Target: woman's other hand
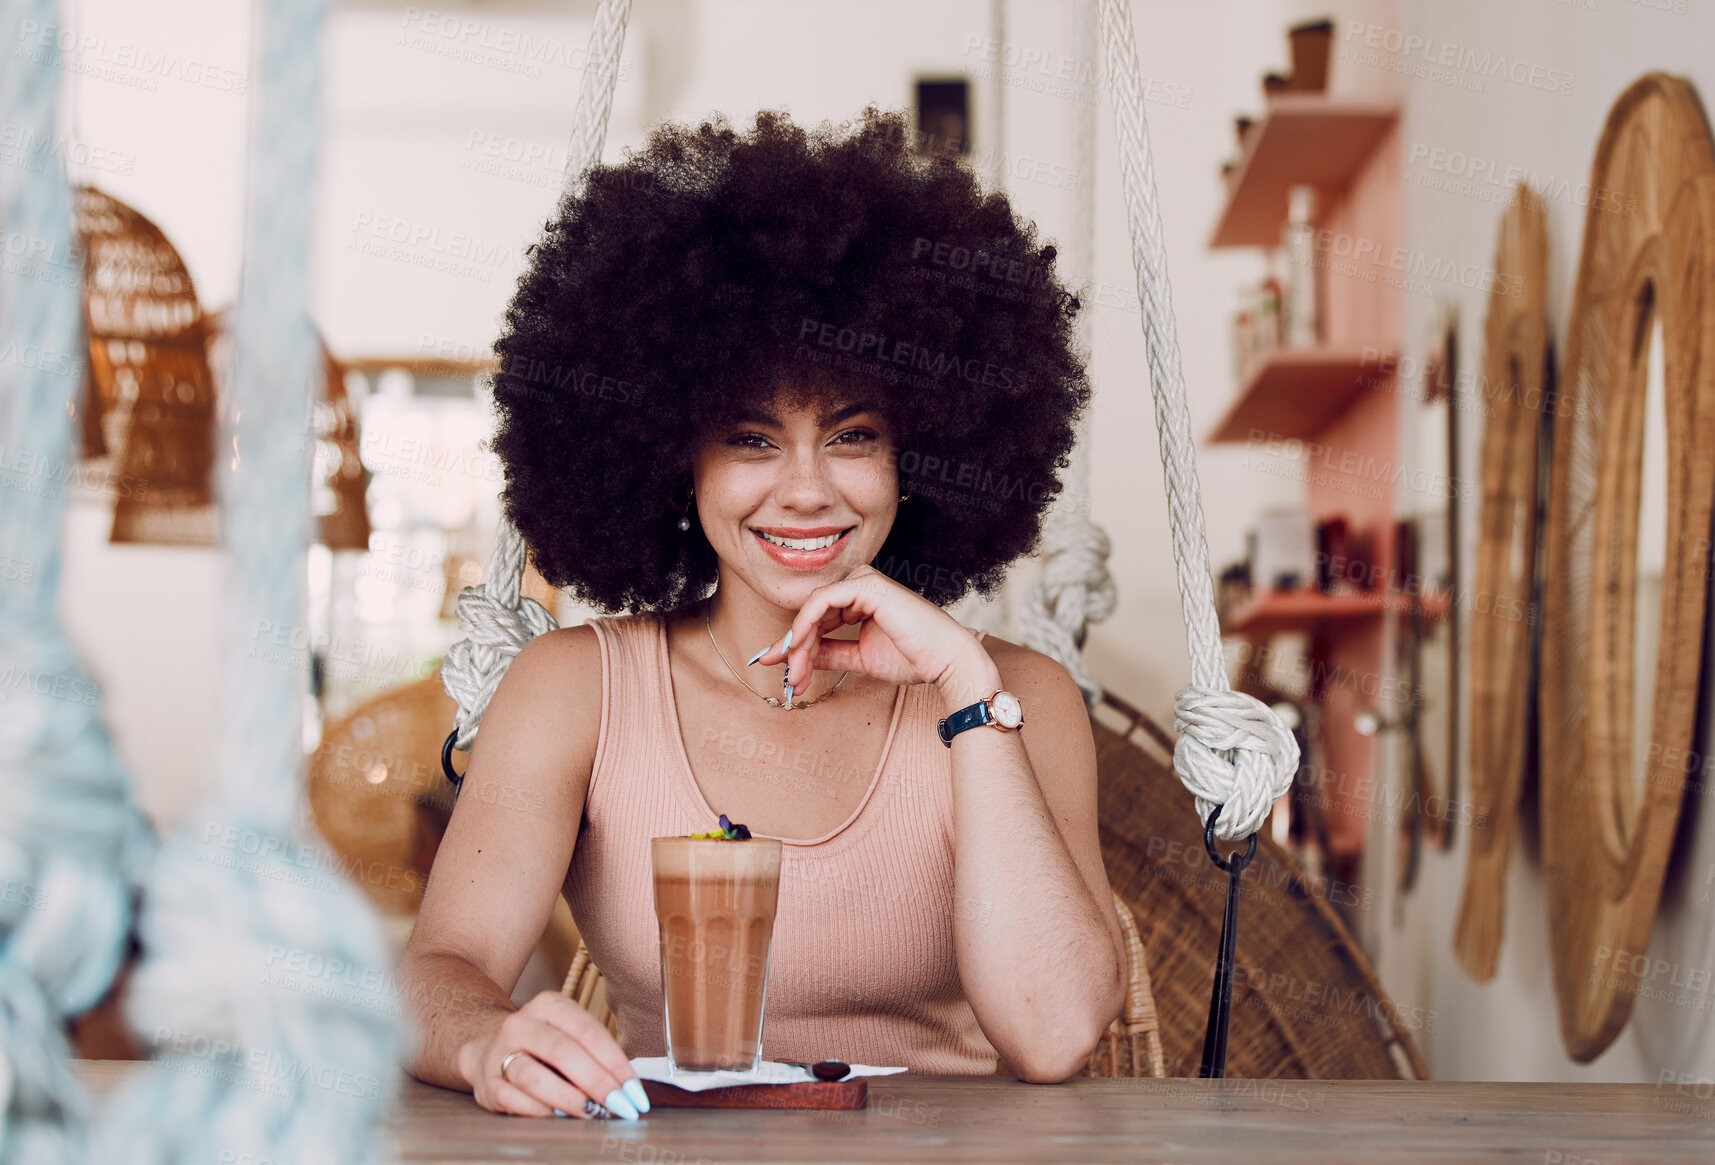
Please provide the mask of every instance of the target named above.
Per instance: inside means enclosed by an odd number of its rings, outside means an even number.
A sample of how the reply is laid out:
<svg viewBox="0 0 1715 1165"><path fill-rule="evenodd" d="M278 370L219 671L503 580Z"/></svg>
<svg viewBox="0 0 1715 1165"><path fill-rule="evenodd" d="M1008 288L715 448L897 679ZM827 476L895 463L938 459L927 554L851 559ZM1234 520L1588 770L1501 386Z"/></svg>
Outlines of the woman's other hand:
<svg viewBox="0 0 1715 1165"><path fill-rule="evenodd" d="M782 653L779 639L757 658L762 663L786 662L790 675L802 677L797 690L807 690L812 670L854 671L894 684L933 683L944 687L957 676L992 669L988 655L969 630L936 605L871 566L863 564L845 578L812 591L790 626L791 648ZM847 624L859 625L856 640L823 638L826 633Z"/></svg>
<svg viewBox="0 0 1715 1165"><path fill-rule="evenodd" d="M641 1083L615 1038L586 1010L560 993L545 990L502 1019L490 1032L459 1049L459 1067L479 1105L492 1112L531 1116L564 1115L583 1118L593 1114L586 1110L586 1100L593 1100L621 1119L635 1119L650 1106ZM504 1070L503 1063L516 1053Z"/></svg>

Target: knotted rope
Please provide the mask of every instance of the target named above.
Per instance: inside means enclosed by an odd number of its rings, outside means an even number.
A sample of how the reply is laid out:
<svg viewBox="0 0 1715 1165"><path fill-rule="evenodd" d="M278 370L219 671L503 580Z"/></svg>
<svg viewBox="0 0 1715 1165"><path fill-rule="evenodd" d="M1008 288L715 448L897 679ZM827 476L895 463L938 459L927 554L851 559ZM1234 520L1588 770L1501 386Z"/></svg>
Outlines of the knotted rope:
<svg viewBox="0 0 1715 1165"><path fill-rule="evenodd" d="M1102 693L1081 655L1088 624L1104 621L1114 610L1118 599L1107 563L1111 545L1107 534L1089 519L1090 418L1087 411L1080 424L1066 490L1050 515L1043 539L1043 570L1027 592L1019 619L1021 642L1061 663L1081 688L1087 705L1094 706ZM1094 184L1097 132L1095 102L1077 99L1074 153L1077 177L1075 223L1064 250L1068 268L1080 281L1093 282L1095 205ZM1093 0L1080 0L1073 8L1077 37L1075 60L1089 61L1096 53L1096 19ZM1081 312L1077 321L1079 346L1088 352L1091 338L1090 313Z"/></svg>
<svg viewBox="0 0 1715 1165"><path fill-rule="evenodd" d="M473 745L483 714L514 656L533 638L557 627L555 617L534 600L520 595L527 548L521 535L503 513L485 582L462 590L455 606L464 638L448 648L440 670L444 690L459 704L451 746L467 753ZM576 197L588 169L599 162L611 111L631 0L601 0L592 28L567 157L560 205Z"/></svg>
<svg viewBox="0 0 1715 1165"><path fill-rule="evenodd" d="M1191 683L1176 693L1175 772L1196 798L1200 821L1224 804L1213 832L1227 841L1244 838L1260 829L1274 800L1288 790L1299 763L1296 740L1270 709L1251 697L1230 690L1221 645L1182 369L1172 308L1165 249L1144 110L1144 91L1128 6L1120 0L1100 0L1106 68L1113 88L1118 150L1139 295L1179 589L1190 653Z"/></svg>
<svg viewBox="0 0 1715 1165"><path fill-rule="evenodd" d="M257 9L258 82L251 144L243 276L236 312L217 472L231 572L224 613L226 704L220 720L219 791L203 815L167 841L149 879L139 929L146 956L131 982L125 1007L133 1035L154 1050L154 1064L110 1104L96 1159L151 1165L196 1161L369 1162L380 1160L382 1118L398 1079L401 1003L389 993L391 961L373 909L305 819L301 668L283 665L259 647L261 630L298 624L310 535L310 443L292 439L309 431L311 397L322 374L317 342L307 314L312 189L319 121L319 38L328 0L263 0Z"/></svg>
<svg viewBox="0 0 1715 1165"><path fill-rule="evenodd" d="M0 586L0 878L7 890L0 898L0 1161L56 1163L88 1160L88 1101L67 1063L63 1021L92 1007L106 993L126 952L134 890L154 844L153 833L133 802L131 784L102 721L100 693L67 637L55 610L61 573L60 532L66 506L65 484L78 470L73 419L82 403L85 346L70 189L57 152L51 157L26 157L0 167L0 228L11 243L0 276L0 448L13 467L0 473L0 549L10 566ZM19 37L27 22L51 30L57 23L55 0L7 0L2 10L6 39L22 45L0 69L0 112L25 142L55 142L60 69L55 53L40 54Z"/></svg>

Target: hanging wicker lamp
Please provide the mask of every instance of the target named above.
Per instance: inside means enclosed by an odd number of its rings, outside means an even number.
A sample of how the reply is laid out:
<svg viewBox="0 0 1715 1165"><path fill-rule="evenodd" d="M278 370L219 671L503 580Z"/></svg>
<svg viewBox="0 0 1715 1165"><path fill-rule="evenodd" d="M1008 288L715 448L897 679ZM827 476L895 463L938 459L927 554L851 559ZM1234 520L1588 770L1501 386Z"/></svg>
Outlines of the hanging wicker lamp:
<svg viewBox="0 0 1715 1165"><path fill-rule="evenodd" d="M362 465L357 415L345 388L345 367L318 337L325 385L321 397L312 404L309 438L314 442L314 464L311 471L312 509L317 521L316 541L333 550L368 550L370 534L366 496L371 473ZM223 308L207 317L209 362L219 379L226 366L226 346L229 341L229 309Z"/></svg>
<svg viewBox="0 0 1715 1165"><path fill-rule="evenodd" d="M77 227L84 256L84 297L91 368L80 425L83 456L97 471L84 479L106 481L115 497L111 542L218 546L221 522L211 486L225 312L204 314L186 265L162 231L141 213L100 190L85 186L77 190ZM312 493L320 541L331 549L367 550L370 531L365 500L370 475L361 462L357 416L344 387L344 368L322 344L326 391L313 409L311 431L316 454Z"/></svg>
<svg viewBox="0 0 1715 1165"><path fill-rule="evenodd" d="M211 480L215 410L214 384L206 356L207 325L187 268L162 231L135 209L90 186L77 189L76 224L84 257L83 287L90 356L90 371L81 428L85 456L102 460L115 500L111 542L213 546L218 542L218 516Z"/></svg>

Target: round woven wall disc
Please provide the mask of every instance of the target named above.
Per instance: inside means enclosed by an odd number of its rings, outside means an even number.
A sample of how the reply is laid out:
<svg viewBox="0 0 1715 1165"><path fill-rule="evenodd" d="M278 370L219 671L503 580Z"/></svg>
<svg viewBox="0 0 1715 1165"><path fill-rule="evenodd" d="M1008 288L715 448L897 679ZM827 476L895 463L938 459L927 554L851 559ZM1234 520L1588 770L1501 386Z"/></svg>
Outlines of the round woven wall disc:
<svg viewBox="0 0 1715 1165"><path fill-rule="evenodd" d="M1650 73L1629 87L1613 108L1598 144L1568 334L1566 371L1554 406L1553 465L1547 528L1540 710L1543 847L1554 977L1563 1041L1574 1060L1590 1061L1610 1044L1629 1016L1657 908L1680 807L1694 730L1704 630L1711 510L1715 487L1715 247L1715 151L1701 106L1690 84L1668 75ZM1653 570L1639 584L1640 506L1646 474L1665 483L1665 547L1659 567L1659 618L1638 626L1640 590L1655 606ZM1651 341L1659 321L1665 392L1665 463L1643 464Z"/></svg>
<svg viewBox="0 0 1715 1165"><path fill-rule="evenodd" d="M1518 805L1524 774L1531 681L1532 630L1536 625L1535 570L1539 447L1548 382L1549 339L1546 311L1548 240L1543 202L1522 184L1501 223L1486 321L1481 393L1485 423L1481 454L1482 492L1474 601L1470 613L1471 718L1469 792L1473 824L1453 945L1462 967L1477 982L1494 978L1504 929L1505 877L1518 817Z"/></svg>

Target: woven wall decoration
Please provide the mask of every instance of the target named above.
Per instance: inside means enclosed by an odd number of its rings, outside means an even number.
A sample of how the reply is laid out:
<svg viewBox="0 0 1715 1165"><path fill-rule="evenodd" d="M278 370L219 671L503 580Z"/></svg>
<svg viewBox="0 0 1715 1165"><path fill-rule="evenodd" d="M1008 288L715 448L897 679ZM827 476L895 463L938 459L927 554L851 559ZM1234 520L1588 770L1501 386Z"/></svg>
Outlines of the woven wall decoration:
<svg viewBox="0 0 1715 1165"><path fill-rule="evenodd" d="M1598 145L1589 189L1618 196L1590 199L1568 333L1566 374L1558 387L1547 532L1541 692L1543 843L1555 985L1563 1040L1574 1060L1590 1061L1608 1046L1627 1020L1638 985L1632 956L1647 949L1684 790L1686 758L1693 742L1704 628L1715 447L1715 150L1700 102L1688 82L1650 73L1625 90L1609 115ZM1636 627L1641 475L1666 473L1666 538L1659 625ZM1666 464L1641 464L1650 337L1659 319L1665 352ZM1634 741L1634 678L1649 683L1648 740ZM1638 635L1655 636L1659 651L1653 677L1634 677Z"/></svg>
<svg viewBox="0 0 1715 1165"><path fill-rule="evenodd" d="M1539 505L1538 472L1551 370L1547 313L1548 237L1543 202L1523 184L1501 223L1486 321L1481 393L1485 423L1481 456L1482 496L1476 564L1476 595L1470 614L1471 718L1469 779L1472 831L1453 947L1466 972L1479 983L1494 978L1504 930L1505 882L1527 762L1527 736L1532 726L1533 632L1539 621L1535 586Z"/></svg>

